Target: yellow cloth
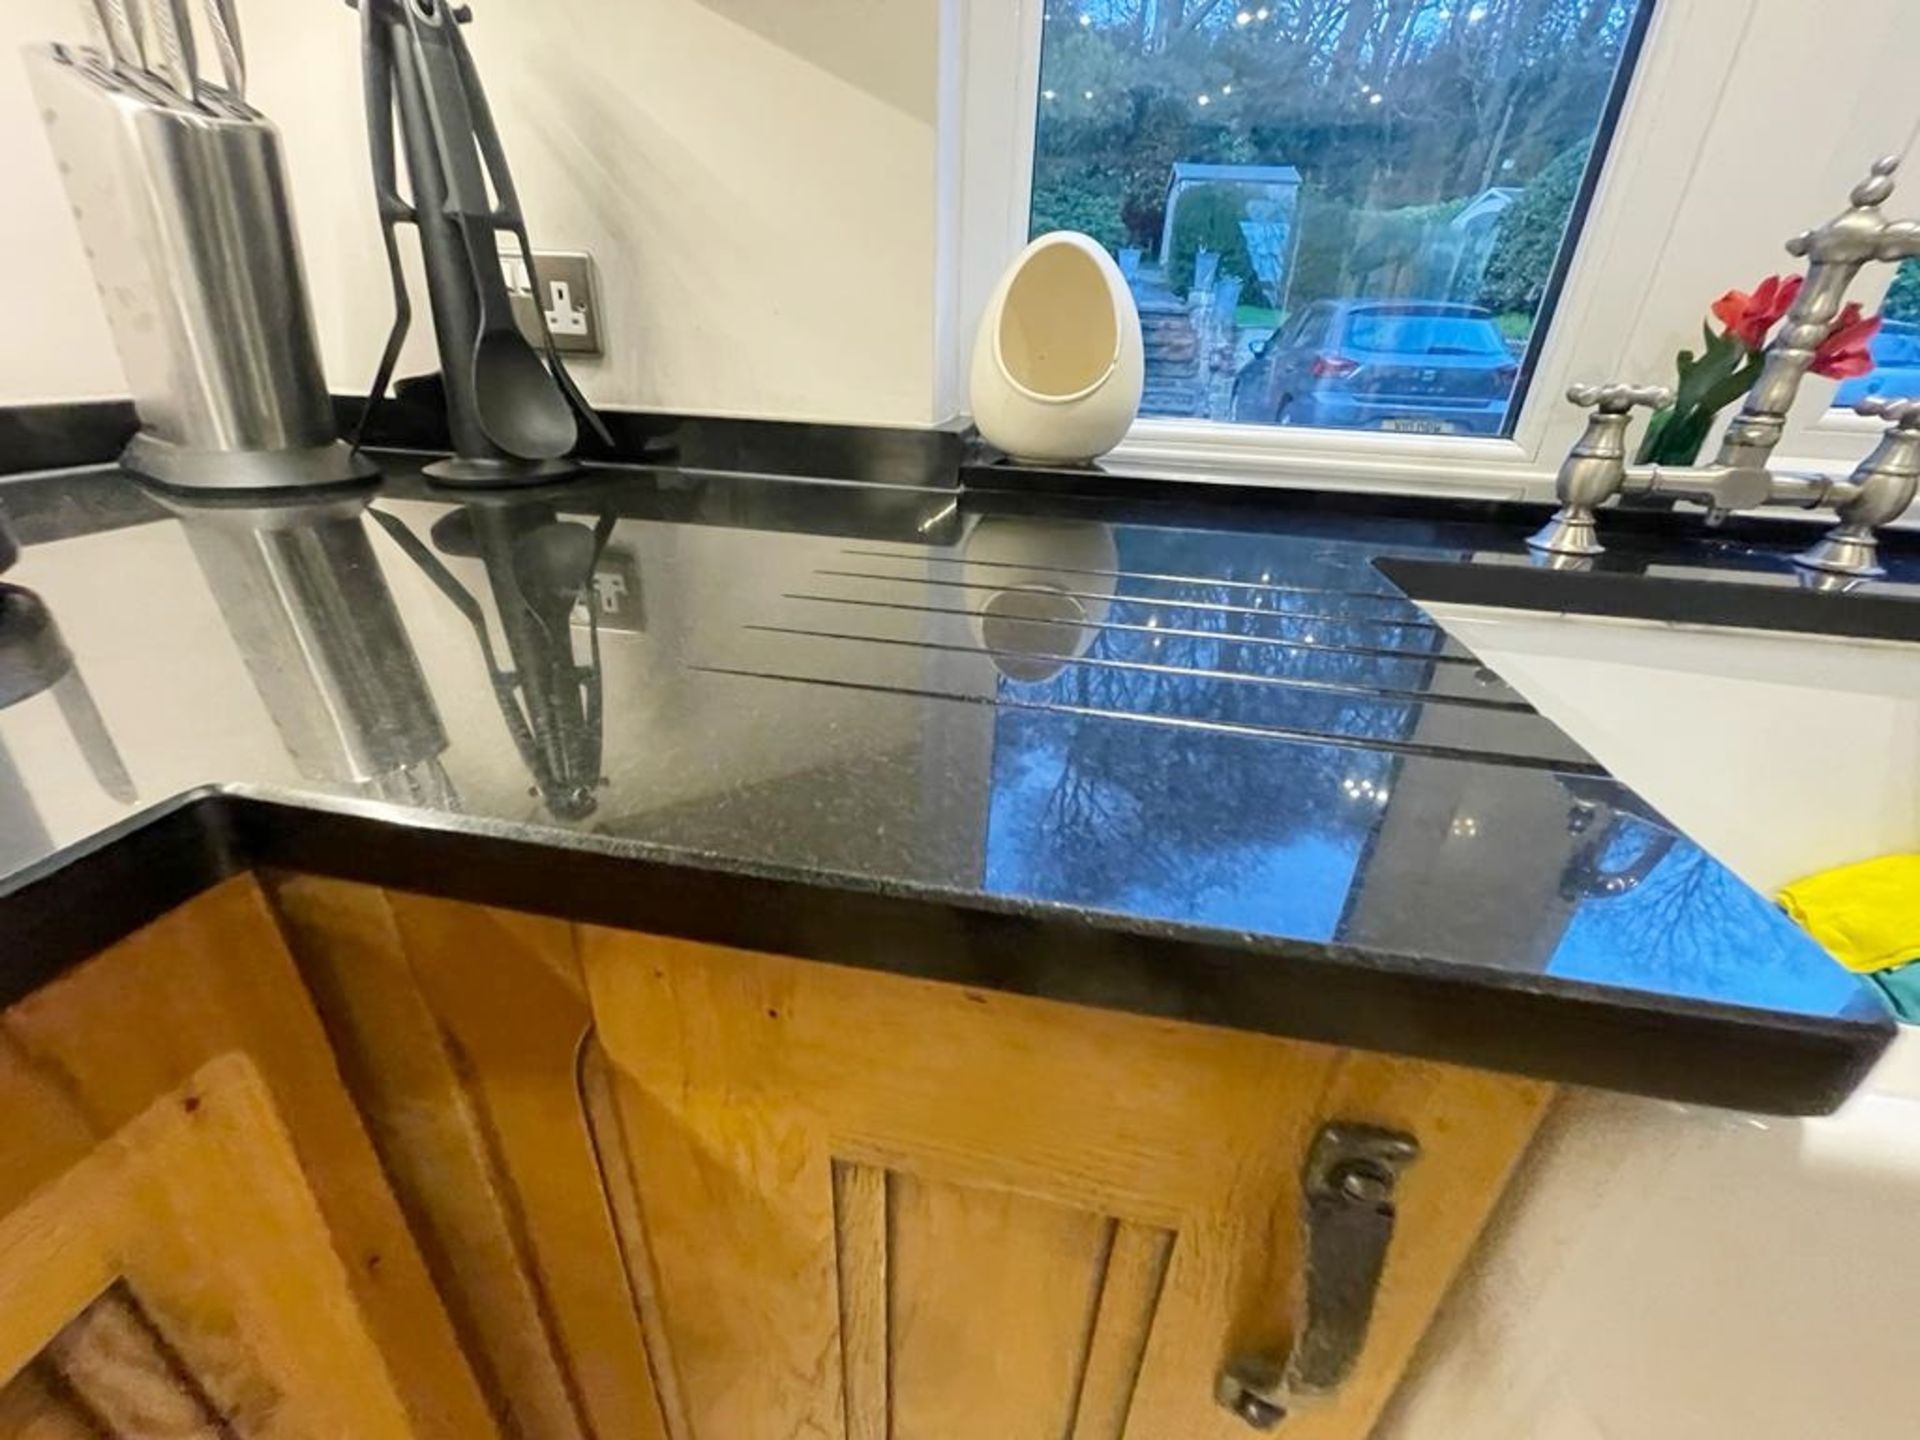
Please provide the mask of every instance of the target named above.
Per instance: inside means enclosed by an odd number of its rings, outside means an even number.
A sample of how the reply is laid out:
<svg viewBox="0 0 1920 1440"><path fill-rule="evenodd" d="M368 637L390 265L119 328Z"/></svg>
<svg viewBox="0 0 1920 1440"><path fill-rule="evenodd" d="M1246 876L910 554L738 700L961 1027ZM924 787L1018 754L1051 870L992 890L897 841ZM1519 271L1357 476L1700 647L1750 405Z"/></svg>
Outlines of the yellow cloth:
<svg viewBox="0 0 1920 1440"><path fill-rule="evenodd" d="M1777 897L1790 916L1845 967L1859 973L1877 972L1920 960L1920 854L1887 856L1836 868L1801 879L1785 887Z"/></svg>

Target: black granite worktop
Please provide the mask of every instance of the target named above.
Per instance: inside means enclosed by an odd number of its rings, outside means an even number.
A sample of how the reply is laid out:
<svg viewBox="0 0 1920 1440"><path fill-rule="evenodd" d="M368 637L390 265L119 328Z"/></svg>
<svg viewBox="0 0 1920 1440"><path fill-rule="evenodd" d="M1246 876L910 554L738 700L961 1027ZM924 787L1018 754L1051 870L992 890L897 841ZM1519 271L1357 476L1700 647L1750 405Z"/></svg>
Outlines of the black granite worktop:
<svg viewBox="0 0 1920 1440"><path fill-rule="evenodd" d="M1494 570L1522 555L1511 519L1422 505L1286 500L1262 507L760 477L673 467L609 469L551 491L467 500L432 490L399 458L379 491L268 505L165 498L105 469L0 481L0 506L21 552L7 576L10 623L28 633L0 669L0 1002L228 873L268 864L1013 991L1757 1110L1818 1113L1843 1099L1893 1033L1871 993L1448 636L1375 563L1409 562L1429 581L1466 561ZM1701 575L1783 576L1784 550L1722 537L1681 557ZM1631 533L1610 571L1633 571Z"/></svg>

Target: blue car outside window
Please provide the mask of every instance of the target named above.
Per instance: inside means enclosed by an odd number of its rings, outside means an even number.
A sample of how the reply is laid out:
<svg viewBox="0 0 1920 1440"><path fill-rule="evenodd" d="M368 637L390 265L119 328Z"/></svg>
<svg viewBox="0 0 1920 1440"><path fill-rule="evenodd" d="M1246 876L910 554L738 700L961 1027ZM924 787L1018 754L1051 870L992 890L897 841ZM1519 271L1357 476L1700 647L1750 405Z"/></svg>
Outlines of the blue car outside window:
<svg viewBox="0 0 1920 1440"><path fill-rule="evenodd" d="M1891 324L1880 332L1869 345L1877 366L1913 366L1920 363L1920 333L1907 326L1896 328Z"/></svg>
<svg viewBox="0 0 1920 1440"><path fill-rule="evenodd" d="M1432 356L1501 356L1507 351L1496 327L1486 320L1469 316L1438 315L1379 310L1355 312L1348 320L1345 340L1351 348L1364 351Z"/></svg>

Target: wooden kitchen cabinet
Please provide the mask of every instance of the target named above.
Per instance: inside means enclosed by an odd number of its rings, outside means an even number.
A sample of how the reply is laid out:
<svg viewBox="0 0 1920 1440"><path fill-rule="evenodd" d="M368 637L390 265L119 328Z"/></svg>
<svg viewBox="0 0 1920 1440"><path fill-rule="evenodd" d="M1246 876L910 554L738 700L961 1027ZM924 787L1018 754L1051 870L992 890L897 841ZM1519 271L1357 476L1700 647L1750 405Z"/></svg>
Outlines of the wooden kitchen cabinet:
<svg viewBox="0 0 1920 1440"><path fill-rule="evenodd" d="M477 1371L513 1435L532 1440L668 1440L640 1309L612 1209L625 1187L609 1185L582 1075L593 1026L571 928L563 922L311 877L274 876L270 883L283 925L335 1045L342 1068Z"/></svg>
<svg viewBox="0 0 1920 1440"><path fill-rule="evenodd" d="M0 1404L0 1437L375 1437L390 1440L499 1435L335 1067L330 1050L256 882L244 876L225 883L69 972L0 1015Z"/></svg>
<svg viewBox="0 0 1920 1440"><path fill-rule="evenodd" d="M764 1440L810 1434L848 1440L1207 1440L1251 1433L1212 1397L1224 1359L1247 1349L1284 1353L1300 1273L1302 1157L1325 1121L1362 1121L1414 1134L1424 1152L1400 1183L1398 1222L1361 1361L1334 1399L1290 1417L1285 1432L1309 1440L1356 1440L1368 1432L1551 1097L1550 1087L1519 1079L584 926L308 877L275 877L270 889L355 1097L489 1398L526 1440Z"/></svg>

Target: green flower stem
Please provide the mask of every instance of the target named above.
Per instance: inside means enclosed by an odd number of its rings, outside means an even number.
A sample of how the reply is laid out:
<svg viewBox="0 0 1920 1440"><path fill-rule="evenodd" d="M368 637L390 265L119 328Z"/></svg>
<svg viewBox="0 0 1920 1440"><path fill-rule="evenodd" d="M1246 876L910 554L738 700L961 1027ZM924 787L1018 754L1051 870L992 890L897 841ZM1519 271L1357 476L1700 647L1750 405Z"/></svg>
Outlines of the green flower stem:
<svg viewBox="0 0 1920 1440"><path fill-rule="evenodd" d="M1637 463L1685 466L1694 464L1719 412L1748 392L1764 366L1764 356L1729 333L1717 335L1703 329L1704 345L1698 358L1690 351L1681 351L1676 360L1677 381L1674 404L1654 412L1636 458Z"/></svg>

